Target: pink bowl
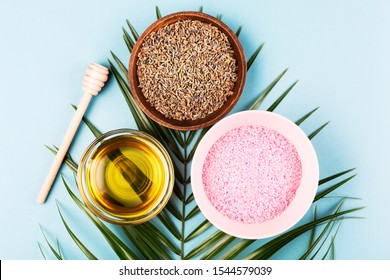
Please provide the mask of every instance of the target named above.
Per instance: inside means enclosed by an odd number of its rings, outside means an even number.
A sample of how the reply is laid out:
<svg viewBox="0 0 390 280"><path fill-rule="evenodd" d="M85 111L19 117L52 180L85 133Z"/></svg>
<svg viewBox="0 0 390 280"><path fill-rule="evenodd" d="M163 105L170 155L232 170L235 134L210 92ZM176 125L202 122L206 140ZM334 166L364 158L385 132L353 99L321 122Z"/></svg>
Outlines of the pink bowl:
<svg viewBox="0 0 390 280"><path fill-rule="evenodd" d="M314 149L310 141L303 131L294 123L286 118L278 114L264 111L254 111L245 111L233 114L220 121L211 128L204 136L198 146L193 159L191 170L191 177L193 193L196 201L200 209L206 218L216 227L230 235L242 238L251 239L257 239L270 237L281 233L287 230L293 226L303 217L310 207L317 191L319 176L319 169L317 157ZM271 220L260 223L252 224L246 224L228 218L218 211L210 202L205 192L202 180L202 171L204 163L209 151L215 142L229 131L245 125L253 125L266 127L276 131L288 139L295 147L299 155L302 166L302 175L299 187L296 192L295 197L285 210L278 216Z"/></svg>

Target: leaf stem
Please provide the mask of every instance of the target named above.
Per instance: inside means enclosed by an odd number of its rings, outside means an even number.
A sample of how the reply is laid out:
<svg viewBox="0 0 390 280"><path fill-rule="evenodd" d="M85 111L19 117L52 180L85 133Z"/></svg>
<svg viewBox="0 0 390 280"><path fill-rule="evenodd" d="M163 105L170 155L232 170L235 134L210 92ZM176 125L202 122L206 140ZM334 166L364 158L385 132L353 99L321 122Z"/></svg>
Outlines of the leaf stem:
<svg viewBox="0 0 390 280"><path fill-rule="evenodd" d="M183 187L183 195L184 199L182 201L182 206L181 235L181 251L180 258L184 260L185 253L184 255L185 235L185 224L186 218L185 220L186 212L186 193L187 181L186 183L187 173L187 162L188 164L187 155L187 133L185 130L183 133L184 144L183 146L184 154L183 171L183 179L182 183Z"/></svg>

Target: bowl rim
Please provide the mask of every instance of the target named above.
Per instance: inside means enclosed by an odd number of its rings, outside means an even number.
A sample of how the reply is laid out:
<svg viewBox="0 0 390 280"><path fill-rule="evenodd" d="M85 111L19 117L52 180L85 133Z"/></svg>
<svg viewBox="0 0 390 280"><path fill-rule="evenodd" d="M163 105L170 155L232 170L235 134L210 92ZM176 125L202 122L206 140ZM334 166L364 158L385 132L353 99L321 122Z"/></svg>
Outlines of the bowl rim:
<svg viewBox="0 0 390 280"><path fill-rule="evenodd" d="M122 225L136 225L150 220L163 210L172 195L175 178L172 159L163 145L155 138L151 135L143 131L127 128L117 129L111 130L99 136L92 141L85 150L81 158L77 173L77 184L81 196L88 209L100 218L110 223ZM136 219L129 219L117 217L106 212L91 201L87 186L85 184L85 169L89 158L99 146L103 140L116 138L123 135L136 135L145 138L149 142L156 146L164 157L161 161L165 161L167 168L167 178L165 188L166 189L159 199L159 201L154 208L144 215L143 215Z"/></svg>
<svg viewBox="0 0 390 280"><path fill-rule="evenodd" d="M210 126L220 120L231 111L238 101L243 91L246 79L247 69L245 54L242 46L236 34L224 23L220 20L212 16L202 12L190 11L183 11L170 14L160 18L147 27L139 37L134 46L131 53L128 66L128 81L136 103L146 115L159 124L172 129L181 130L194 130ZM138 86L137 65L138 54L145 38L152 32L166 25L185 19L192 19L210 23L221 31L226 35L234 51L238 69L236 73L241 73L235 83L233 90L233 95L229 97L222 107L204 118L193 120L185 120L181 121L167 118L162 114L147 103L146 99Z"/></svg>
<svg viewBox="0 0 390 280"><path fill-rule="evenodd" d="M317 155L311 142L301 128L288 119L278 114L265 111L252 110L250 111L242 111L231 115L225 118L212 127L203 137L198 146L193 158L191 170L191 180L194 197L200 209L206 218L215 226L226 233L238 237L248 239L257 239L270 237L281 233L287 230L296 224L306 213L310 207L314 199L318 187L319 169ZM202 171L205 159L211 147L220 137L233 129L246 125L260 125L275 130L288 139L296 148L301 160L302 168L302 176L301 181L294 198L286 209L278 216L271 220L256 224L245 224L228 218L218 211L210 202L204 190L202 179Z"/></svg>

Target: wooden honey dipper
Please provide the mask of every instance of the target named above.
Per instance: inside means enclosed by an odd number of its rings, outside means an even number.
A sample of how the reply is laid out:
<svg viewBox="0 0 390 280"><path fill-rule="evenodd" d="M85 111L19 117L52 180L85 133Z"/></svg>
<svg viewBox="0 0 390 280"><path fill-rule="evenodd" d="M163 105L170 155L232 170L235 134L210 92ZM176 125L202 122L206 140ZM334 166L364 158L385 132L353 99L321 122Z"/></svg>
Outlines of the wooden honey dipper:
<svg viewBox="0 0 390 280"><path fill-rule="evenodd" d="M83 79L82 89L84 93L70 124L55 158L45 180L37 199L37 203L42 204L44 203L54 181L75 134L92 97L97 95L101 90L108 78L109 70L105 67L95 63L91 63L87 69Z"/></svg>

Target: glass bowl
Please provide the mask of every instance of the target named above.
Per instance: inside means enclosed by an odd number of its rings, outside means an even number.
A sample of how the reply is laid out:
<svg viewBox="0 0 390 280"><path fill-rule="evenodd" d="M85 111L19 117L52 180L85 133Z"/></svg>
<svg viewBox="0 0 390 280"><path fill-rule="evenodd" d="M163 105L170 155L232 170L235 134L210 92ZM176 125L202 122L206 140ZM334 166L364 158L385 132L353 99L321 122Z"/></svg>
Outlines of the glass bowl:
<svg viewBox="0 0 390 280"><path fill-rule="evenodd" d="M99 217L106 221L116 224L129 225L138 224L149 220L155 216L164 208L172 193L174 182L174 172L172 161L168 153L161 143L151 136L144 132L130 129L118 129L106 133L95 139L88 147L82 157L78 170L78 185L83 200L88 208Z"/></svg>

